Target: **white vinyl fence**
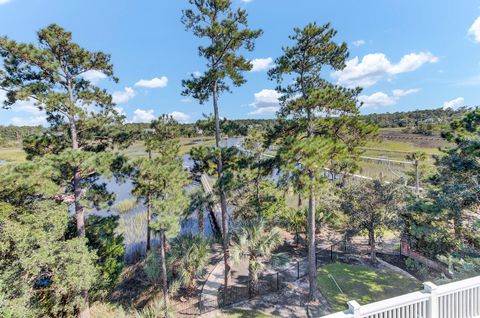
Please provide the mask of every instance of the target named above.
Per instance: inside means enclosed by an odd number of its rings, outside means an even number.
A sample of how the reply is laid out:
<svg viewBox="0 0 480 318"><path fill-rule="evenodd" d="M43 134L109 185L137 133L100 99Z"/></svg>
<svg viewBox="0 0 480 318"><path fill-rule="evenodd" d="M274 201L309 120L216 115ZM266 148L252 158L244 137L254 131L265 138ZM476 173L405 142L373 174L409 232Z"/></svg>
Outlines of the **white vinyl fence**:
<svg viewBox="0 0 480 318"><path fill-rule="evenodd" d="M475 318L480 317L480 276L472 278L439 286L429 282L424 283L424 290L415 292L373 303L361 306L355 300L348 302L349 309L345 311L332 314L321 318Z"/></svg>

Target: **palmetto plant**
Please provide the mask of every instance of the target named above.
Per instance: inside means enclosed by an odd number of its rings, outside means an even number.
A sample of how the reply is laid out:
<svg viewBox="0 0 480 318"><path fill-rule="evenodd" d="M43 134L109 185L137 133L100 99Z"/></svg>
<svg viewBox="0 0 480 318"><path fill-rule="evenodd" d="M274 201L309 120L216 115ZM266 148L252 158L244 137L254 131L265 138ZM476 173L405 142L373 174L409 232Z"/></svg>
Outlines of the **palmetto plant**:
<svg viewBox="0 0 480 318"><path fill-rule="evenodd" d="M202 235L186 234L175 238L171 243L171 251L169 257L169 263L180 275L181 284L186 287L188 291L192 291L195 286L197 276L202 273L208 263L209 257L209 240Z"/></svg>
<svg viewBox="0 0 480 318"><path fill-rule="evenodd" d="M255 220L247 220L242 222L236 231L232 248L232 257L235 262L238 262L242 260L248 260L249 282L249 293L252 297L256 295L258 290L258 274L265 266L265 262L271 258L273 250L279 246L282 242L282 238L277 228L271 229L267 229L264 220L253 219Z"/></svg>

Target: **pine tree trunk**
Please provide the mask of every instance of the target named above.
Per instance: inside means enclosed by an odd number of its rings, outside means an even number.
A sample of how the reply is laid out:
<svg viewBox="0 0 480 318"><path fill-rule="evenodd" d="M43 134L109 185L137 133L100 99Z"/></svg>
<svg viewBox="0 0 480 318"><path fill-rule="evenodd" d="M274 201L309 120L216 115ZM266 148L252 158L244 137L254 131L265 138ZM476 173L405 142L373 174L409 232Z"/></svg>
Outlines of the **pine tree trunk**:
<svg viewBox="0 0 480 318"><path fill-rule="evenodd" d="M203 236L205 227L204 224L204 214L203 207L199 207L201 208L197 209L197 216L198 220L199 234L202 234Z"/></svg>
<svg viewBox="0 0 480 318"><path fill-rule="evenodd" d="M168 310L167 308L169 303L168 290L168 284L167 275L166 264L165 245L166 239L165 235L164 230L160 230L160 253L161 269L162 287L164 300L165 310L165 317L168 318Z"/></svg>
<svg viewBox="0 0 480 318"><path fill-rule="evenodd" d="M80 202L81 197L82 193L81 184L81 172L79 167L74 167L73 176L73 184L74 198L75 214L77 234L78 237L85 237L85 222L84 209ZM68 117L70 129L71 145L73 150L79 150L77 129L75 120L73 116ZM78 317L81 318L91 318L90 312L88 290L85 290L80 292L83 299L83 304L80 310ZM69 88L70 98L73 104L73 96L71 90Z"/></svg>
<svg viewBox="0 0 480 318"><path fill-rule="evenodd" d="M369 230L369 234L370 250L372 264L376 262L376 256L375 239L375 234L374 230Z"/></svg>
<svg viewBox="0 0 480 318"><path fill-rule="evenodd" d="M151 231L150 227L151 217L151 194L148 194L147 197L147 220L147 235L146 248L147 252L151 250Z"/></svg>
<svg viewBox="0 0 480 318"><path fill-rule="evenodd" d="M146 248L147 252L151 250L151 231L150 227L151 217L151 193L148 193L147 196L147 203L146 201L147 209L147 237ZM152 153L151 150L148 150L148 157L151 162L152 157Z"/></svg>
<svg viewBox="0 0 480 318"><path fill-rule="evenodd" d="M316 228L315 219L315 190L313 184L310 187L309 201L308 220L308 256L309 278L309 297L311 300L315 299L316 289L317 291L316 274L317 269L316 266L316 253L315 226ZM312 173L310 173L310 178L313 179Z"/></svg>
<svg viewBox="0 0 480 318"><path fill-rule="evenodd" d="M224 256L224 290L226 291L228 286L229 274L230 270L229 257L229 246L228 223L227 206L225 193L222 185L220 185L219 193L220 197L220 201L222 220L223 246ZM221 152L220 147L221 138L220 131L220 124L218 106L218 85L216 81L213 86L213 100L215 123L215 133L216 147L218 151L218 159L217 172L219 180L222 178L223 170L223 165ZM226 298L226 293L225 291L224 298Z"/></svg>
<svg viewBox="0 0 480 318"><path fill-rule="evenodd" d="M254 268L253 264L255 260L255 258L250 256L248 272L249 270L249 287L248 285L249 291L249 296L252 298L256 296L258 291L258 276Z"/></svg>

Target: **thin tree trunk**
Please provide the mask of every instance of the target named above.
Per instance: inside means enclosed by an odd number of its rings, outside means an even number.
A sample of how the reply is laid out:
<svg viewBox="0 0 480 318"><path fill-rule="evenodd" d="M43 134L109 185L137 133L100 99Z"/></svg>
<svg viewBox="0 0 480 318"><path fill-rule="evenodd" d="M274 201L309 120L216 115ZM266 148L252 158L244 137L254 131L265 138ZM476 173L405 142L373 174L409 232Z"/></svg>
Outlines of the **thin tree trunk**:
<svg viewBox="0 0 480 318"><path fill-rule="evenodd" d="M375 235L374 230L370 230L369 233L370 251L372 264L376 262L376 256L375 239Z"/></svg>
<svg viewBox="0 0 480 318"><path fill-rule="evenodd" d="M200 234L204 234L204 228L205 230L204 221L204 214L203 207L199 207L201 208L197 209L197 214L198 222L199 232Z"/></svg>
<svg viewBox="0 0 480 318"><path fill-rule="evenodd" d="M168 285L167 274L166 265L165 246L165 242L166 240L164 230L160 230L160 253L161 265L160 263L161 268L162 288L163 292L165 311L165 317L168 318L168 308L167 308L169 303L168 290Z"/></svg>
<svg viewBox="0 0 480 318"><path fill-rule="evenodd" d="M419 159L415 160L415 184L416 194L419 195L420 190L420 184L419 167Z"/></svg>
<svg viewBox="0 0 480 318"><path fill-rule="evenodd" d="M316 289L317 291L316 274L317 269L316 266L316 251L315 228L315 190L313 184L310 187L309 201L308 220L308 256L309 278L309 296L310 300L315 299ZM310 178L313 179L312 173L310 173Z"/></svg>
<svg viewBox="0 0 480 318"><path fill-rule="evenodd" d="M300 245L299 244L300 238L300 232L298 226L298 225L295 226L296 236L296 246ZM299 209L301 208L302 204L302 199L301 194L298 194L298 199L297 204Z"/></svg>
<svg viewBox="0 0 480 318"><path fill-rule="evenodd" d="M249 291L249 296L252 298L256 296L257 295L258 287L258 276L254 269L253 262L256 260L252 257L251 256L249 263L248 272L249 270L249 287L248 285Z"/></svg>
<svg viewBox="0 0 480 318"><path fill-rule="evenodd" d="M150 227L151 217L151 194L148 194L147 197L147 220L147 237L146 248L147 252L151 250L151 231Z"/></svg>
<svg viewBox="0 0 480 318"><path fill-rule="evenodd" d="M84 209L80 202L81 197L82 193L81 184L81 172L79 167L74 167L73 174L73 184L74 198L75 214L77 234L78 237L85 237L85 222ZM71 139L71 145L73 150L79 150L78 136L75 119L73 116L68 116ZM89 301L88 290L81 291L81 295L83 299L83 304L80 310L78 317L81 318L89 318L91 317L89 305ZM70 101L72 104L74 103L72 90L69 85L69 91Z"/></svg>
<svg viewBox="0 0 480 318"><path fill-rule="evenodd" d="M315 215L316 211L315 192L315 185L314 187L315 176L313 171L308 171L308 176L310 180L309 206L308 217L308 247L309 281L309 299L314 300L317 291L316 272L317 274L316 261L316 224ZM314 136L314 132L313 128L310 123L311 119L311 114L312 113L308 112L307 117L309 123L307 129L307 137L311 140ZM303 92L303 96L306 100L308 99L305 91L303 85L302 86ZM302 82L303 84L303 74L302 76Z"/></svg>
<svg viewBox="0 0 480 318"><path fill-rule="evenodd" d="M147 220L147 237L146 248L147 252L151 250L151 231L150 227L151 217L151 195L149 192L147 195ZM152 158L152 154L151 150L148 150L148 156L150 162Z"/></svg>
<svg viewBox="0 0 480 318"><path fill-rule="evenodd" d="M81 185L81 175L79 167L75 167L74 170L73 189L74 187L74 197L75 215L76 221L77 237L85 237L85 224L84 209L80 202L82 192Z"/></svg>
<svg viewBox="0 0 480 318"><path fill-rule="evenodd" d="M220 201L222 220L222 224L224 260L224 288L225 292L223 294L226 299L226 291L228 286L229 274L230 270L229 257L229 242L227 206L225 194L223 187L220 182L219 196L220 194ZM213 86L213 100L215 123L215 134L216 146L218 153L217 161L218 159L217 172L219 180L222 178L223 170L223 165L221 152L220 145L221 140L220 129L219 113L218 108L218 87L216 81Z"/></svg>

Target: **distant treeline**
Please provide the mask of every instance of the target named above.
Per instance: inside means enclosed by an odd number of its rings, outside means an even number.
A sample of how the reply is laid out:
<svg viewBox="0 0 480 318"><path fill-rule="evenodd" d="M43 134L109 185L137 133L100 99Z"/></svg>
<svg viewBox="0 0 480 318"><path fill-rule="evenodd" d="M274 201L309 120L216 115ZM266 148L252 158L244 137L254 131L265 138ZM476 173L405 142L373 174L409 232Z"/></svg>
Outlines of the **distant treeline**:
<svg viewBox="0 0 480 318"><path fill-rule="evenodd" d="M469 109L465 107L457 110L447 109L442 109L420 110L401 112L378 114L363 115L362 117L368 122L375 124L382 128L410 128L412 132L416 133L429 134L433 127L439 127L447 125L453 121L461 118ZM249 130L257 128L263 130L273 126L277 120L273 119L238 119L234 120L222 119L221 126L222 135L227 136L243 136L247 135ZM48 129L40 126L35 127L27 126L0 126L0 147L14 143L21 142L25 136L42 133ZM214 122L212 117L206 117L194 123L180 124L179 136L186 137L213 136L215 131ZM127 123L126 128L133 133L137 132L140 137L142 131L149 129L150 124L146 123Z"/></svg>
<svg viewBox="0 0 480 318"><path fill-rule="evenodd" d="M447 125L456 120L460 119L470 108L464 107L456 110L439 108L435 109L410 111L402 112L388 113L364 115L366 121L377 125L382 128L396 128L401 127L408 128L406 127L414 128L423 125L429 125L442 126Z"/></svg>
<svg viewBox="0 0 480 318"><path fill-rule="evenodd" d="M46 130L46 128L41 126L0 126L0 146L6 146L21 143L24 137L32 135L40 134Z"/></svg>

